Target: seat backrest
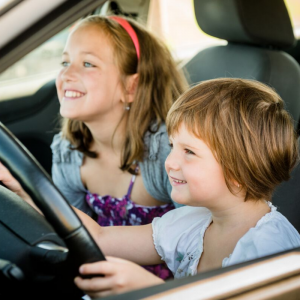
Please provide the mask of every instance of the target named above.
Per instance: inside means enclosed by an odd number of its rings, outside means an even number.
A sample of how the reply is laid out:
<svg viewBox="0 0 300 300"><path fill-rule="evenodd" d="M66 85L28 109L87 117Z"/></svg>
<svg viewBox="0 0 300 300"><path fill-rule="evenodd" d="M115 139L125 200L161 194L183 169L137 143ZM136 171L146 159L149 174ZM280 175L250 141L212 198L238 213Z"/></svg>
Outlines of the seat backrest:
<svg viewBox="0 0 300 300"><path fill-rule="evenodd" d="M191 85L204 80L223 77L233 77L251 79L255 79L274 88L285 102L285 106L295 120L295 129L299 131L300 101L300 66L290 55L282 50L291 47L295 42L293 31L288 13L283 0L194 0L195 15L201 29L208 34L228 41L227 45L211 47L201 51L188 62L185 66ZM282 214L286 216L300 233L300 165L294 169L291 179L287 182L283 182L275 191L272 200Z"/></svg>
<svg viewBox="0 0 300 300"><path fill-rule="evenodd" d="M295 128L299 130L300 104L300 67L293 57L281 49L287 49L294 45L295 39L290 19L285 4L283 0L194 0L194 6L196 19L201 29L209 35L229 41L227 45L215 46L201 51L196 55L184 66L189 76L190 83L193 84L204 80L222 77L234 77L258 80L274 88L285 102L286 108L291 114L295 121Z"/></svg>
<svg viewBox="0 0 300 300"><path fill-rule="evenodd" d="M275 190L272 198L272 202L278 209L294 226L300 234L300 162L293 170L291 174L291 178L287 181L280 184ZM300 136L298 139L298 144L300 147Z"/></svg>

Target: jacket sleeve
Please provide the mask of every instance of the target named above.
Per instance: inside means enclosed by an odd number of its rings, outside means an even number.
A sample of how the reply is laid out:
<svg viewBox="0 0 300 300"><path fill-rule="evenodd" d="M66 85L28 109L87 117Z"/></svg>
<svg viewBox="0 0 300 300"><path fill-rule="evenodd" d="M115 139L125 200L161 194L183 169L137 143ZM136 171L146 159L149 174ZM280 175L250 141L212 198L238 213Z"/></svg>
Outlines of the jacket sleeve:
<svg viewBox="0 0 300 300"><path fill-rule="evenodd" d="M92 215L92 211L85 200L86 190L81 180L80 171L80 167L82 163L83 155L77 151L69 149L70 143L66 140L62 138L61 133L54 136L53 141L51 145L52 153L52 177L53 181L56 186L60 191L66 200L72 205L86 213L91 216Z"/></svg>
<svg viewBox="0 0 300 300"><path fill-rule="evenodd" d="M165 169L165 161L170 152L169 140L168 137L165 124L162 124L157 132L153 134L154 133L147 132L144 139L145 145L145 153L144 160L141 164L141 171L145 187L149 194L156 199L163 202L173 202L176 207L182 206L174 202L171 198L171 192L172 188L170 183L168 177L167 173Z"/></svg>

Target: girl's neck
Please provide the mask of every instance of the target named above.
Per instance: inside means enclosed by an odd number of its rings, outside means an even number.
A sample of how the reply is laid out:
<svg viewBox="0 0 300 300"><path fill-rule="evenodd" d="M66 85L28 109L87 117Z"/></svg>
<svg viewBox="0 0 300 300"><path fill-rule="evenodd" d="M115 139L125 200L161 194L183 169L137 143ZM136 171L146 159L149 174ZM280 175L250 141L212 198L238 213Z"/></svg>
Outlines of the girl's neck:
<svg viewBox="0 0 300 300"><path fill-rule="evenodd" d="M112 121L107 122L102 122L86 123L86 125L89 129L93 137L93 142L91 146L92 151L100 152L109 150L113 150L115 152L121 152L124 144L125 131L126 127L126 119L124 118L120 123Z"/></svg>
<svg viewBox="0 0 300 300"><path fill-rule="evenodd" d="M249 225L251 227L255 226L258 221L266 214L271 211L266 201L262 200L257 201L251 200L245 201L247 202L242 201L221 210L211 210L212 214L212 221L215 228L220 228L220 230L227 230L231 228L234 228L238 226L245 226Z"/></svg>

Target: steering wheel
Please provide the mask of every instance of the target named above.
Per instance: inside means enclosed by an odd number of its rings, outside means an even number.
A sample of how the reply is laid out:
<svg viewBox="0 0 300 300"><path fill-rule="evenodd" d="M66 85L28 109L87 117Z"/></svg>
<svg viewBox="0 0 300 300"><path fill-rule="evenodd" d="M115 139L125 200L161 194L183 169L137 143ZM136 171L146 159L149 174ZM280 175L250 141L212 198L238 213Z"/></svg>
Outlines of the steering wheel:
<svg viewBox="0 0 300 300"><path fill-rule="evenodd" d="M78 273L78 269L81 264L103 260L105 257L75 212L54 184L51 178L34 157L16 137L0 122L0 161L6 166L43 213L44 217L13 193L2 187L0 189L0 224L10 232L14 232L19 239L24 241L31 231L35 233L35 238L27 238L36 249L38 244L38 250L30 251L28 260L21 264L19 260L14 260L12 253L21 250L9 249L10 255L0 253L0 282L4 279L13 290L19 285L23 288L28 287L29 297L35 294L32 289L39 285L45 287L49 281L49 291L43 290L44 295L39 294L40 299L45 299L45 293L51 293L53 278L44 274L32 275L32 269L30 265L33 256L32 252L38 252L41 264L52 265L52 271L56 268L64 274L60 277L70 276L71 288L76 290L73 280ZM16 230L18 219L23 220L19 226ZM56 284L61 290L62 284ZM83 295L77 291L73 294ZM14 214L13 218L9 218L10 214ZM54 293L60 292L54 288ZM10 290L10 296L15 291ZM20 295L24 296L24 289ZM25 230L24 226L30 227ZM69 290L65 293L69 295ZM43 259L47 260L46 264Z"/></svg>

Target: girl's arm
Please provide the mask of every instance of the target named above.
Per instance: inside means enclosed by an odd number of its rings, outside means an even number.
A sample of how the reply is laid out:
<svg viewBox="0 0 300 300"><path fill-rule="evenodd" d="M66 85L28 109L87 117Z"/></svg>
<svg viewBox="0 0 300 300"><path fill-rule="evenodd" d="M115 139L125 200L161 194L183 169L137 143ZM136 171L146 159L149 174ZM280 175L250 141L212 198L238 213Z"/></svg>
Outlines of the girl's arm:
<svg viewBox="0 0 300 300"><path fill-rule="evenodd" d="M0 162L0 181L9 189L20 197L29 204L41 214L43 214L35 204L31 198L24 190L17 180L13 177L7 168Z"/></svg>
<svg viewBox="0 0 300 300"><path fill-rule="evenodd" d="M91 218L80 210L73 207L74 210L90 233L105 255L114 256L130 260L138 264L145 265L161 263L161 260L155 249L152 237L152 228L151 224L139 226L116 226L102 227ZM15 179L4 165L0 163L0 180L4 183L6 187L17 194L39 212L42 213L34 203L31 198L23 189L19 182Z"/></svg>
<svg viewBox="0 0 300 300"><path fill-rule="evenodd" d="M107 260L83 265L81 266L79 271L81 275L96 275L90 279L86 279L79 277L75 277L75 284L87 294L92 297L101 297L134 289L142 288L163 283L164 281L138 265L157 264L162 262L155 249L152 237L152 228L151 224L140 226L118 226L102 227L91 218L80 210L72 207L84 225L88 230L105 255L112 255L121 258L116 258L110 256L106 256ZM0 163L0 179L5 185L9 189L14 192L27 202L34 208L42 214L30 197L23 189L19 183L11 174L7 168ZM104 277L96 276L99 274L105 275ZM119 259L124 258L128 260Z"/></svg>

